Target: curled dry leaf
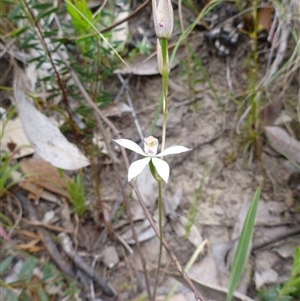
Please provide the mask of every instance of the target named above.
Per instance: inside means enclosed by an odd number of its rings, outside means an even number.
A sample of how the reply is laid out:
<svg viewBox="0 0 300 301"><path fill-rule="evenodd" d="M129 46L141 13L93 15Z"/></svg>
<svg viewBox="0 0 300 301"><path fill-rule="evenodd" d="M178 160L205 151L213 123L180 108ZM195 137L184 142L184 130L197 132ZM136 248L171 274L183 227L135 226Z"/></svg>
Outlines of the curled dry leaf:
<svg viewBox="0 0 300 301"><path fill-rule="evenodd" d="M22 157L30 155L34 153L34 149L30 146L30 143L27 138L24 132L20 118L16 118L8 121L5 128L2 119L0 122L0 128L3 129L4 127L4 132L2 137L1 140L0 150L3 151L8 151L9 149L9 144L13 143L18 151L15 155L15 158L22 158Z"/></svg>
<svg viewBox="0 0 300 301"><path fill-rule="evenodd" d="M300 163L300 142L294 138L289 135L286 131L279 127L273 126L269 126L265 127L265 133L268 141L273 148L279 153L283 155L289 159L295 162Z"/></svg>
<svg viewBox="0 0 300 301"><path fill-rule="evenodd" d="M25 134L36 152L40 157L54 166L60 168L68 170L75 170L89 165L90 164L88 160L75 145L71 143L64 137L60 131L47 117L37 110L27 97L16 82L15 87L15 98Z"/></svg>

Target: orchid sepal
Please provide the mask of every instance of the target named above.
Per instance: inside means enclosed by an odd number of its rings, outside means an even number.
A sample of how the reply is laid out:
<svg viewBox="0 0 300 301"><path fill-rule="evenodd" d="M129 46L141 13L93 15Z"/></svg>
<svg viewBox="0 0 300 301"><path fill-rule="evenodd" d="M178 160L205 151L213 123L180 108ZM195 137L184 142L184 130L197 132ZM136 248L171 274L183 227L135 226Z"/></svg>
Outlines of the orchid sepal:
<svg viewBox="0 0 300 301"><path fill-rule="evenodd" d="M133 141L128 139L120 138L122 139L118 139L112 140L121 146L123 146L123 147L131 150L132 151L144 156L146 155L145 153L140 146Z"/></svg>
<svg viewBox="0 0 300 301"><path fill-rule="evenodd" d="M151 159L150 157L147 157L136 161L131 164L128 170L128 182L129 182L134 178L140 174L149 163Z"/></svg>
<svg viewBox="0 0 300 301"><path fill-rule="evenodd" d="M162 157L173 154L178 154L184 152L192 150L183 146L172 146L165 149L165 150L160 153L161 154L156 155L156 157Z"/></svg>

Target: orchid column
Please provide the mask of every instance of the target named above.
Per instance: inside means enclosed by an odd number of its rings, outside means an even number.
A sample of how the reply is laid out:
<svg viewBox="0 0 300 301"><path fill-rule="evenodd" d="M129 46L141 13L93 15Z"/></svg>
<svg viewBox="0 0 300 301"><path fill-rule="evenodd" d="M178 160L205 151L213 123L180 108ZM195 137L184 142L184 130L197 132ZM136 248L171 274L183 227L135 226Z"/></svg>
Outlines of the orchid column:
<svg viewBox="0 0 300 301"><path fill-rule="evenodd" d="M171 0L152 0L153 17L156 36L158 37L157 42L157 55L158 65L159 71L162 76L163 94L163 118L162 141L162 152L165 148L166 128L168 113L168 80L170 69L169 63L168 46L168 40L172 33L173 29L173 10Z"/></svg>

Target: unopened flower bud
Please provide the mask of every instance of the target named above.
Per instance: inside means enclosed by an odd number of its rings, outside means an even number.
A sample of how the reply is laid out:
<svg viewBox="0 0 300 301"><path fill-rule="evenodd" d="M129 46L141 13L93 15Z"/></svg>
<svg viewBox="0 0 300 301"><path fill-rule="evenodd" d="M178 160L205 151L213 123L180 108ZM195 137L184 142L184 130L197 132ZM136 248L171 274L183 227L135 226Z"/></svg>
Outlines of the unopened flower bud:
<svg viewBox="0 0 300 301"><path fill-rule="evenodd" d="M162 38L167 38L167 39L171 36L173 29L173 10L171 0L156 0L152 0L152 4L153 16L155 31L157 37Z"/></svg>

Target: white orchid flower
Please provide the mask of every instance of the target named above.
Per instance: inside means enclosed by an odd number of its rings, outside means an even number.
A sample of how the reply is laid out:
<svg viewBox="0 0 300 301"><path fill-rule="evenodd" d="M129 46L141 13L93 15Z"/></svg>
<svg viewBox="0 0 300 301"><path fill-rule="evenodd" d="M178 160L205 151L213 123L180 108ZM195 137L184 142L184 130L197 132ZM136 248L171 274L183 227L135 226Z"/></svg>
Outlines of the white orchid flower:
<svg viewBox="0 0 300 301"><path fill-rule="evenodd" d="M136 161L131 164L128 171L128 181L130 181L141 173L151 160L159 176L167 183L168 181L170 170L168 163L160 158L172 154L177 154L191 150L183 146L172 146L157 154L158 143L158 139L154 138L152 135L144 139L144 152L139 145L132 141L128 139L117 139L113 141L123 147L131 150L145 157L145 158Z"/></svg>

